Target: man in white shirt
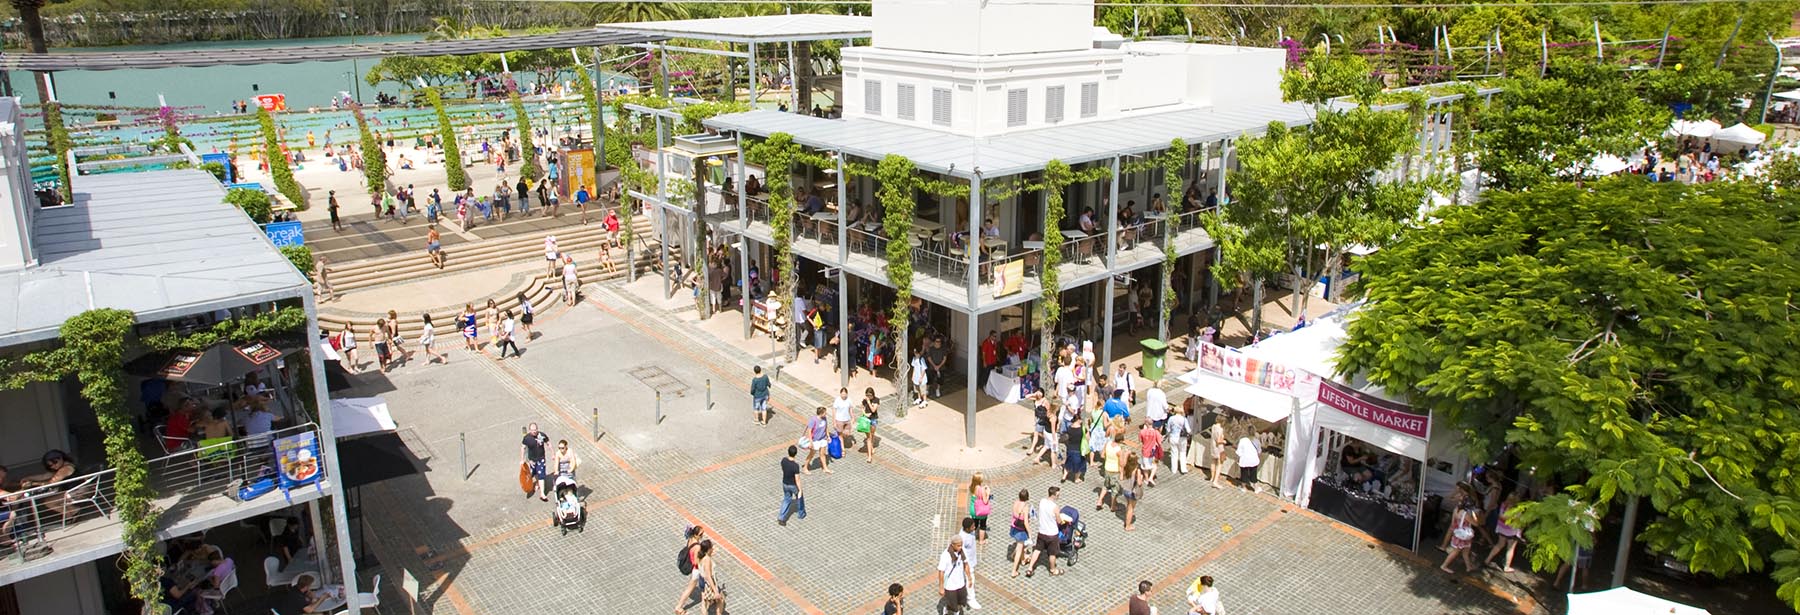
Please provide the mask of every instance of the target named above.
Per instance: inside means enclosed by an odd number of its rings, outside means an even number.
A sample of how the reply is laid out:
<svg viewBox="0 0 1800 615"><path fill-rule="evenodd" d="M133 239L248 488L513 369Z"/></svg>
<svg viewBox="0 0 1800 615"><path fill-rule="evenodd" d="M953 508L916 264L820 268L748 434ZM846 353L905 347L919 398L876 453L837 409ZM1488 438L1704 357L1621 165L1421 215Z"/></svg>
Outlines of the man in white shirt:
<svg viewBox="0 0 1800 615"><path fill-rule="evenodd" d="M962 612L966 601L968 582L968 562L961 538L952 538L947 549L940 554L937 568L940 585L940 594L943 599L944 613L956 614Z"/></svg>
<svg viewBox="0 0 1800 615"><path fill-rule="evenodd" d="M1058 397L1066 407L1080 407L1075 394L1075 378L1072 366L1067 363L1056 368L1054 378Z"/></svg>
<svg viewBox="0 0 1800 615"><path fill-rule="evenodd" d="M1188 599L1191 606L1190 615L1222 615L1222 610L1219 592L1214 586L1214 579L1209 576L1202 576L1189 588Z"/></svg>
<svg viewBox="0 0 1800 615"><path fill-rule="evenodd" d="M274 431L273 424L276 417L271 413L262 401L251 402L249 414L243 420L244 428L247 436L257 436Z"/></svg>
<svg viewBox="0 0 1800 615"><path fill-rule="evenodd" d="M962 529L958 536L962 544L962 549L968 560L968 581L965 591L968 606L972 610L981 610L981 606L973 591L974 586L972 574L979 560L977 549L978 541L975 534L976 524L974 519L965 517L962 522Z"/></svg>
<svg viewBox="0 0 1800 615"><path fill-rule="evenodd" d="M1145 397L1146 416L1159 431L1166 430L1166 424L1170 418L1168 411L1168 406L1165 392L1159 387L1153 385L1146 390Z"/></svg>
<svg viewBox="0 0 1800 615"><path fill-rule="evenodd" d="M1170 464L1172 471L1182 475L1189 472L1188 445L1189 439L1192 434L1192 427L1187 417L1181 411L1169 417L1166 422L1168 448L1170 452ZM1151 391L1154 396L1150 397L1151 404L1162 398L1160 389L1152 388Z"/></svg>
<svg viewBox="0 0 1800 615"><path fill-rule="evenodd" d="M1026 573L1027 579L1034 574L1038 562L1048 556L1047 566L1052 576L1057 576L1062 573L1057 569L1056 559L1060 554L1060 546L1058 522L1060 507L1056 500L1060 490L1058 486L1050 486L1045 497L1037 503L1036 551Z"/></svg>

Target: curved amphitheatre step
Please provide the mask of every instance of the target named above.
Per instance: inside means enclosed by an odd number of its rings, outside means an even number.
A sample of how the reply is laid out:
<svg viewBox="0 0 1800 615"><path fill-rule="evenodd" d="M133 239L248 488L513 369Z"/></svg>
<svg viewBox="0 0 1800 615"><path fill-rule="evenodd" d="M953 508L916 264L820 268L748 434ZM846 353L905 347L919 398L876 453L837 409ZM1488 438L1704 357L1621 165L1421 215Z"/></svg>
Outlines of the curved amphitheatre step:
<svg viewBox="0 0 1800 615"><path fill-rule="evenodd" d="M560 280L536 271L529 273L521 272L513 274L514 280L496 297L498 309L519 312L517 296L522 291L540 313L559 300ZM463 306L459 304L429 308L424 310L412 309L400 315L402 336L415 340L422 330L423 320L418 316L423 311L431 314L438 336L455 332L454 318L461 313ZM385 314L337 311L326 305L319 309L319 322L322 329L329 332L339 332L347 323L364 339L377 319L385 318ZM607 273L595 258L578 259L578 273L584 284L624 278L626 271L622 265ZM655 268L656 256L651 250L641 250L635 262L640 274ZM479 312L489 297L485 296L467 301L476 305ZM483 338L487 325L483 322Z"/></svg>
<svg viewBox="0 0 1800 615"><path fill-rule="evenodd" d="M604 229L596 224L471 242L446 247L446 267L439 271L422 250L343 263L333 263L331 281L335 291L342 292L397 282L411 281L423 276L469 271L497 266L530 262L542 259L544 236L550 234L557 235L559 250L579 254L596 251L606 235ZM646 216L634 221L635 237L645 237L650 231L650 223Z"/></svg>

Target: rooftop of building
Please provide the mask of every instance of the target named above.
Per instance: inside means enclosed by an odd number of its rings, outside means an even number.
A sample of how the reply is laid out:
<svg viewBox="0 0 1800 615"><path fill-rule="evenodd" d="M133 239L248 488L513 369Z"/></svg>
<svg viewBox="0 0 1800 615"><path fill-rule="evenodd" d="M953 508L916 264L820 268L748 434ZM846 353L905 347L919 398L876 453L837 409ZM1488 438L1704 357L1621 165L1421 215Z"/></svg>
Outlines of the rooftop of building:
<svg viewBox="0 0 1800 615"><path fill-rule="evenodd" d="M303 296L311 291L307 281L267 238L260 228L238 209L223 202L225 190L211 174L197 170L168 170L75 177L72 204L37 211L31 231L38 264L17 270L0 272L0 296L13 298L0 303L0 347L56 338L62 322L95 307L133 310L140 322L166 319L276 299Z"/></svg>
<svg viewBox="0 0 1800 615"><path fill-rule="evenodd" d="M770 43L867 38L871 36L875 19L867 16L824 14L785 14L715 18L605 24L608 29L668 37L743 43Z"/></svg>
<svg viewBox="0 0 1800 615"><path fill-rule="evenodd" d="M1164 150L1177 137L1193 145L1266 132L1269 123L1278 121L1293 126L1310 124L1314 117L1312 107L1303 103L1282 103L1225 109L1189 107L982 137L968 136L942 130L866 118L834 119L763 110L717 116L704 122L710 128L758 136L786 133L802 146L876 160L894 153L909 159L922 170L965 178L977 175L990 178L1040 171L1051 159L1075 164Z"/></svg>

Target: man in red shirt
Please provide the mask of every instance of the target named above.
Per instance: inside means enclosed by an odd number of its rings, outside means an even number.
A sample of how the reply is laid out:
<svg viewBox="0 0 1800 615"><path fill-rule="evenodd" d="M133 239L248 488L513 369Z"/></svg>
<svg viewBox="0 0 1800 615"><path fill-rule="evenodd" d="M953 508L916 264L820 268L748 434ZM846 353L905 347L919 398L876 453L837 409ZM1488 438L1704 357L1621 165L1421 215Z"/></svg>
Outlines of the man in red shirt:
<svg viewBox="0 0 1800 615"><path fill-rule="evenodd" d="M193 419L199 408L199 403L190 397L182 402L179 408L169 416L164 427L163 438L163 445L165 449L171 452L192 446Z"/></svg>
<svg viewBox="0 0 1800 615"><path fill-rule="evenodd" d="M999 365L999 340L996 331L991 330L981 342L979 347L982 370L979 375L979 385L984 387L993 368Z"/></svg>

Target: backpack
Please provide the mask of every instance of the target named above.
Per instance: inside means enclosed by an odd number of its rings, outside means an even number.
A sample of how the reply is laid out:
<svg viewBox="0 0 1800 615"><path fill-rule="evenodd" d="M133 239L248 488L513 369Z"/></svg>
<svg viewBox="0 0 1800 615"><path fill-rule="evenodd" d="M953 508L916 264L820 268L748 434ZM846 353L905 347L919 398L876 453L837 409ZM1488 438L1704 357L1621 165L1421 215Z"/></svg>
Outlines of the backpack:
<svg viewBox="0 0 1800 615"><path fill-rule="evenodd" d="M677 570L682 576L687 576L692 574L694 567L689 555L689 545L684 544L677 553Z"/></svg>

